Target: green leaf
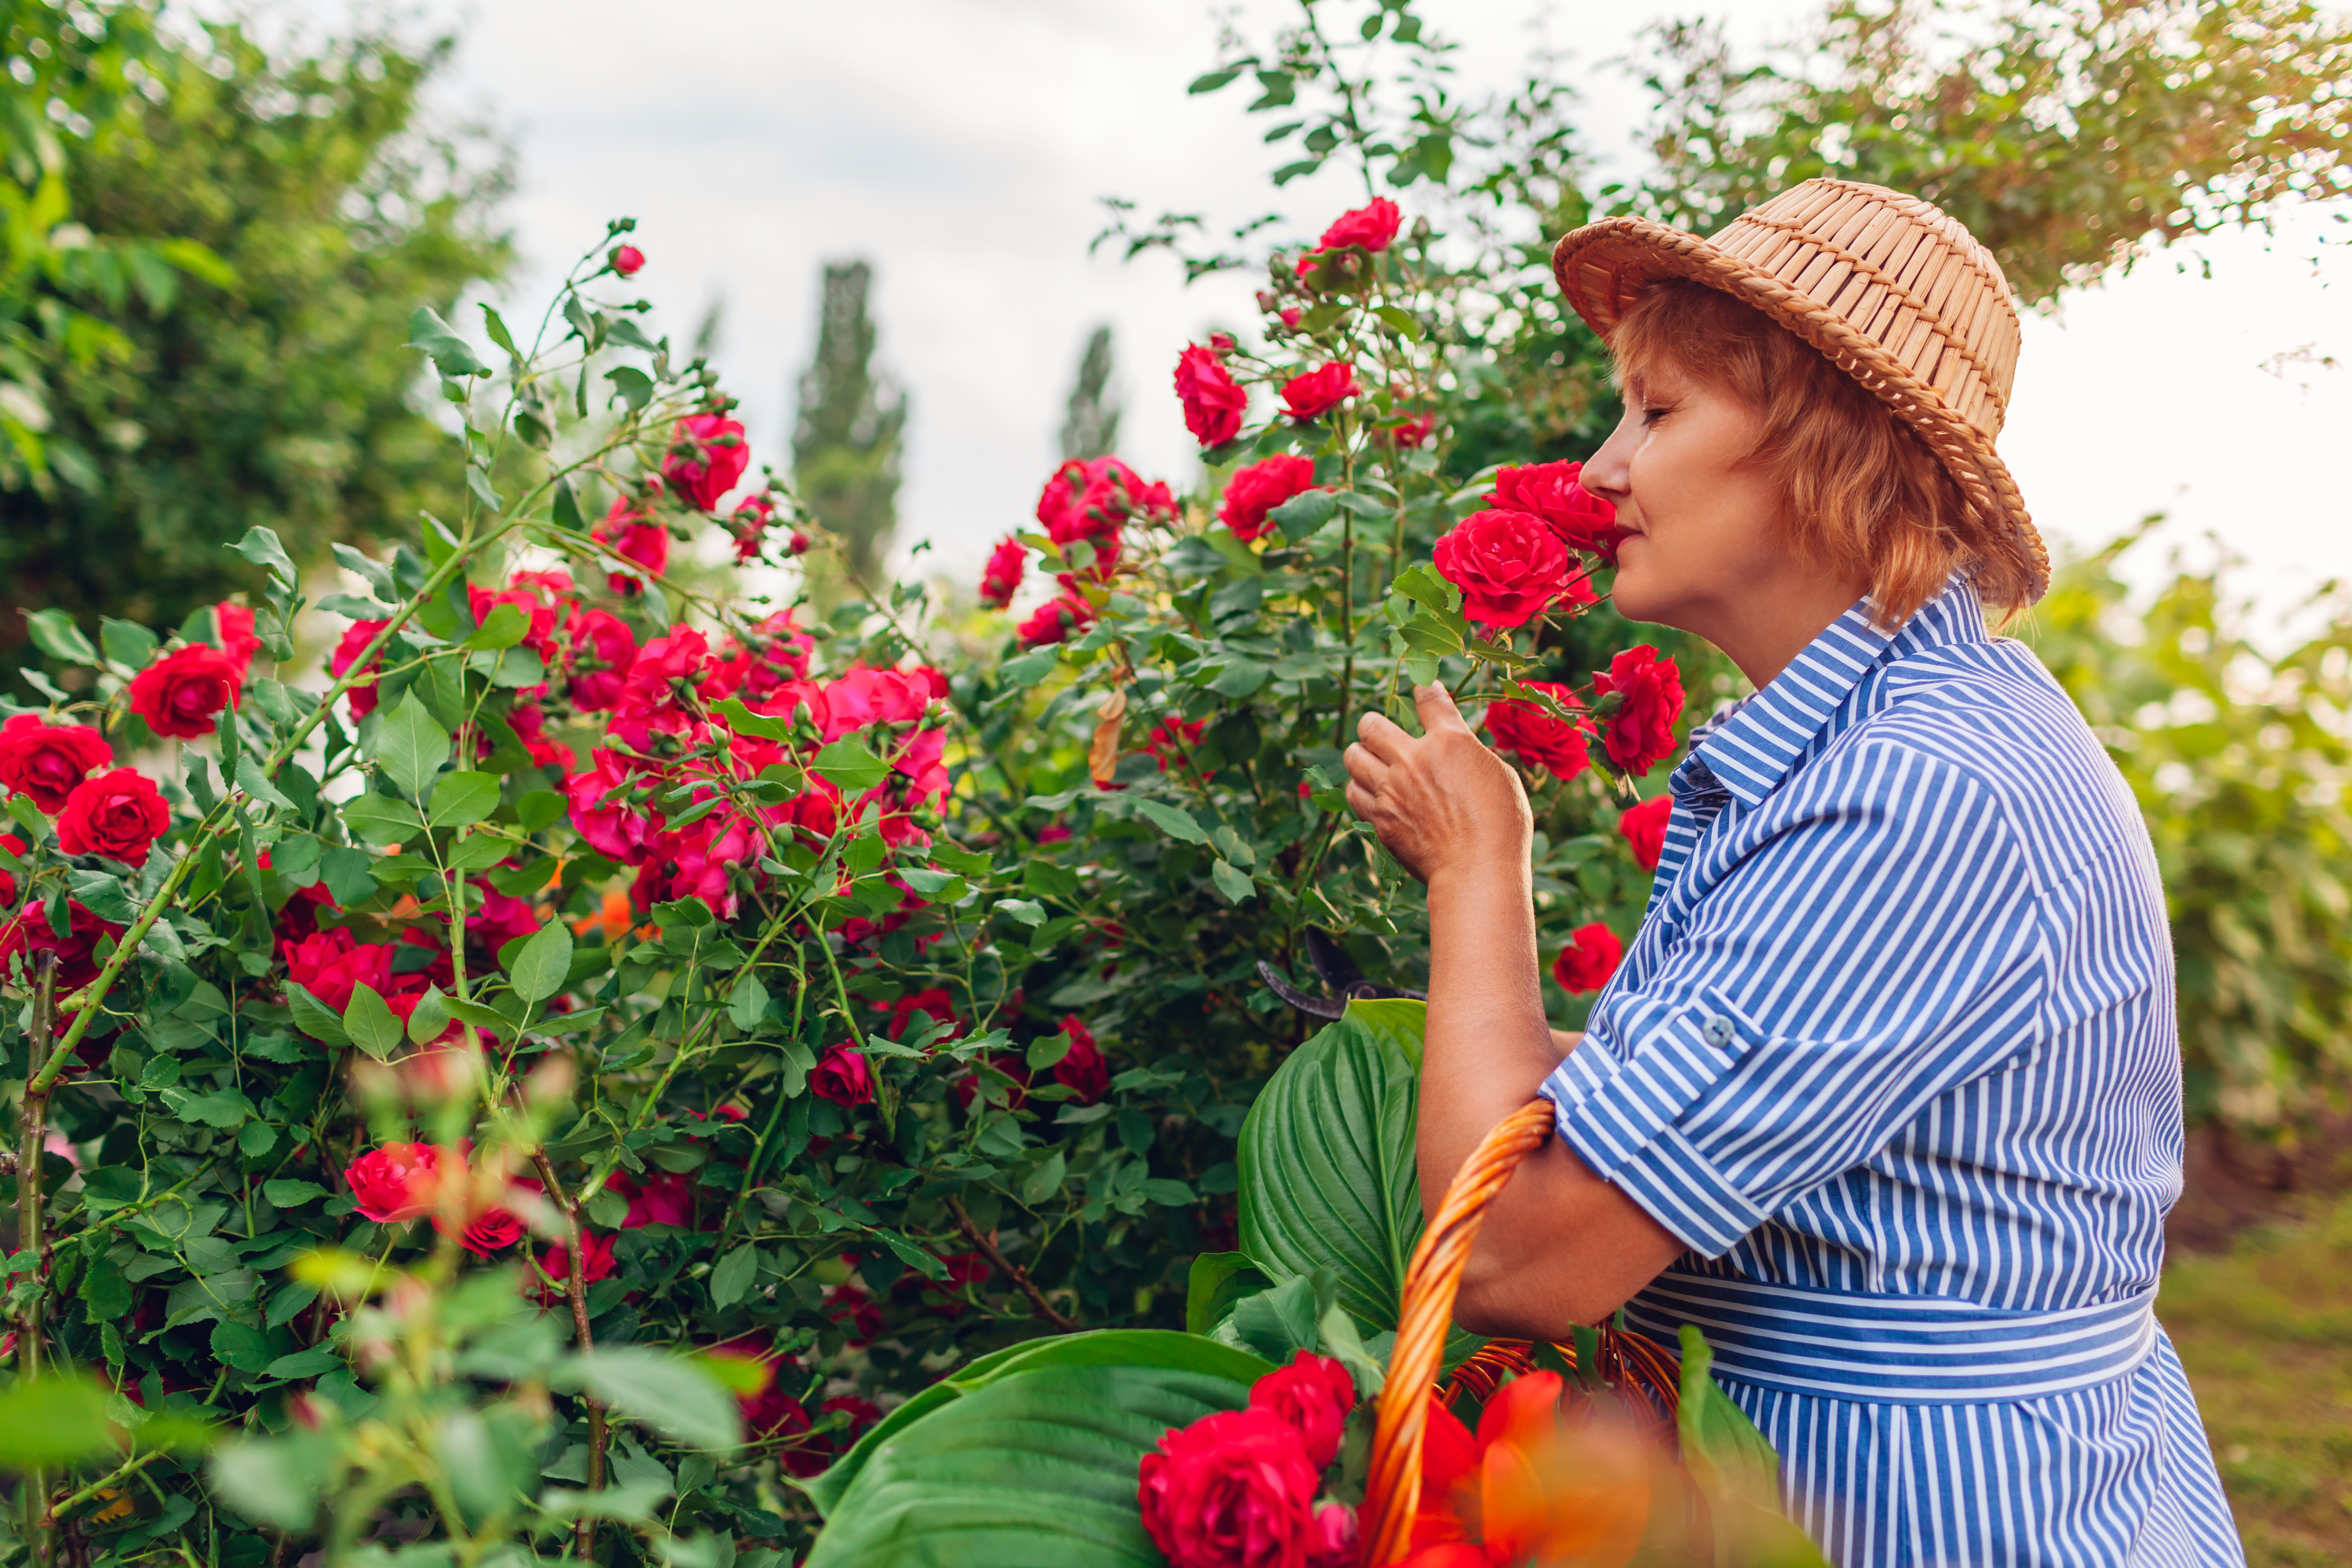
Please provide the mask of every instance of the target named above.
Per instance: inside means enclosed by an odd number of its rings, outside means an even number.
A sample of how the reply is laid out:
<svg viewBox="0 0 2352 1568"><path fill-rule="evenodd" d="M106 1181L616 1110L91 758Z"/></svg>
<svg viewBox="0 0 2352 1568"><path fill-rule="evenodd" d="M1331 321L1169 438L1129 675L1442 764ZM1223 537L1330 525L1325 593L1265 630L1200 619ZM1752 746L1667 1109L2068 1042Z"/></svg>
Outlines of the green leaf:
<svg viewBox="0 0 2352 1568"><path fill-rule="evenodd" d="M152 660L158 647L157 637L149 628L135 623L107 617L101 619L101 644L107 658L114 664L134 670L140 669Z"/></svg>
<svg viewBox="0 0 2352 1568"><path fill-rule="evenodd" d="M1208 72L1197 77L1188 85L1187 92L1191 94L1202 94L1219 89L1235 80L1242 73L1241 67Z"/></svg>
<svg viewBox="0 0 2352 1568"><path fill-rule="evenodd" d="M48 608L30 614L26 617L28 635L37 646L51 656L75 665L95 667L100 662L97 650L75 624L69 613L60 608Z"/></svg>
<svg viewBox="0 0 2352 1568"><path fill-rule="evenodd" d="M105 1390L94 1380L74 1375L52 1375L29 1383L21 1382L0 1394L0 1469L13 1471L77 1463L98 1457L112 1448Z"/></svg>
<svg viewBox="0 0 2352 1568"><path fill-rule="evenodd" d="M561 992L568 981L573 945L571 931L560 915L526 940L516 954L509 973L516 995L529 1003L539 1003Z"/></svg>
<svg viewBox="0 0 2352 1568"><path fill-rule="evenodd" d="M1255 896L1255 886L1249 876L1239 870L1224 858L1219 858L1213 861L1212 868L1212 881L1221 895L1230 902L1236 905Z"/></svg>
<svg viewBox="0 0 2352 1568"><path fill-rule="evenodd" d="M412 689L383 720L378 735L376 763L407 799L423 805L429 794L433 781L450 754L449 736Z"/></svg>
<svg viewBox="0 0 2352 1568"><path fill-rule="evenodd" d="M1138 798L1134 803L1136 811L1173 838L1188 843L1206 845L1208 837L1191 813L1183 808L1147 798Z"/></svg>
<svg viewBox="0 0 2352 1568"><path fill-rule="evenodd" d="M1059 646L1050 645L1007 660L998 669L999 678L1005 685L1016 689L1025 689L1035 686L1053 671L1059 660Z"/></svg>
<svg viewBox="0 0 2352 1568"><path fill-rule="evenodd" d="M250 796L278 809L290 811L297 809L294 802L275 785L266 775L259 762L248 755L241 755L236 759L234 782Z"/></svg>
<svg viewBox="0 0 2352 1568"><path fill-rule="evenodd" d="M1280 528L1286 538L1294 542L1305 538L1328 522L1337 512L1337 500L1330 491L1311 489L1268 510L1267 517Z"/></svg>
<svg viewBox="0 0 2352 1568"><path fill-rule="evenodd" d="M402 598L387 568L348 545L336 542L331 547L335 560L340 565L360 576L368 585L377 599L387 606L399 604Z"/></svg>
<svg viewBox="0 0 2352 1568"><path fill-rule="evenodd" d="M1700 1329L1687 1324L1681 1326L1681 1388L1676 1424L1684 1458L1701 1487L1712 1495L1772 1496L1780 1467L1777 1453L1739 1406L1733 1403L1711 1376L1712 1353Z"/></svg>
<svg viewBox="0 0 2352 1568"><path fill-rule="evenodd" d="M502 783L497 775L480 772L456 772L442 778L434 785L429 822L433 827L464 826L485 819L498 808Z"/></svg>
<svg viewBox="0 0 2352 1568"><path fill-rule="evenodd" d="M352 1043L343 1028L341 1018L299 983L288 981L286 990L294 1023L304 1033L330 1046L343 1047Z"/></svg>
<svg viewBox="0 0 2352 1568"><path fill-rule="evenodd" d="M617 394L626 401L632 411L640 411L649 403L655 390L653 380L644 372L633 366L621 366L607 372L604 378L613 384Z"/></svg>
<svg viewBox="0 0 2352 1568"><path fill-rule="evenodd" d="M89 1253L78 1290L91 1322L103 1323L125 1316L132 1306L132 1293L122 1268L101 1252Z"/></svg>
<svg viewBox="0 0 2352 1568"><path fill-rule="evenodd" d="M329 1194L326 1189L308 1181L291 1178L277 1178L263 1183L263 1194L275 1208L291 1209Z"/></svg>
<svg viewBox="0 0 2352 1568"><path fill-rule="evenodd" d="M520 352L506 325L498 311L486 302L480 305L488 333L494 343L511 356L520 359Z"/></svg>
<svg viewBox="0 0 2352 1568"><path fill-rule="evenodd" d="M745 1243L734 1248L722 1258L711 1272L709 1284L710 1299L713 1307L723 1310L740 1300L746 1295L756 1275L758 1264L757 1247Z"/></svg>
<svg viewBox="0 0 2352 1568"><path fill-rule="evenodd" d="M1265 1289L1270 1282L1252 1266L1247 1255L1239 1252L1201 1253L1194 1258L1189 1272L1186 1308L1186 1330L1190 1333L1205 1335L1241 1297Z"/></svg>
<svg viewBox="0 0 2352 1568"><path fill-rule="evenodd" d="M1360 1001L1288 1057L1263 1089L1244 1124L1239 1144L1239 1226L1243 1253L1276 1282L1329 1267L1336 1274L1339 1303L1375 1331L1395 1328L1405 1267L1423 1227L1414 1146L1419 1026L1410 1056L1395 1036L1401 1016L1423 1017L1424 1003L1395 1001L1378 1004L1380 1026L1368 1019Z"/></svg>
<svg viewBox="0 0 2352 1568"><path fill-rule="evenodd" d="M276 1357L265 1334L259 1330L240 1322L224 1321L215 1323L211 1337L211 1347L215 1354L236 1370L257 1374L263 1373Z"/></svg>
<svg viewBox="0 0 2352 1568"><path fill-rule="evenodd" d="M719 1383L688 1359L646 1348L619 1346L591 1351L565 1359L550 1381L568 1391L585 1390L621 1415L643 1422L688 1447L709 1449L732 1449L741 1439L740 1415L735 1402Z"/></svg>
<svg viewBox="0 0 2352 1568"><path fill-rule="evenodd" d="M250 526L245 536L231 548L253 563L267 568L290 589L299 584L299 574L274 531L265 526Z"/></svg>
<svg viewBox="0 0 2352 1568"><path fill-rule="evenodd" d="M1142 1528L1137 1498L1137 1467L1168 1430L1247 1403L1248 1383L1233 1377L1160 1367L1115 1365L1040 1365L932 1405L878 1446L862 1445L832 1471L803 1486L829 1517L803 1568L911 1568L952 1563L962 1568L1138 1568L1162 1561ZM821 1488L852 1465L851 1478L825 1501Z"/></svg>
<svg viewBox="0 0 2352 1568"><path fill-rule="evenodd" d="M730 993L728 1003L730 1019L740 1031L749 1033L757 1027L769 1002L769 994L755 974L746 970L736 981Z"/></svg>
<svg viewBox="0 0 2352 1568"><path fill-rule="evenodd" d="M472 650L495 650L511 647L521 641L530 629L530 618L520 607L511 603L502 602L494 606L474 632L464 639L460 646Z"/></svg>
<svg viewBox="0 0 2352 1568"><path fill-rule="evenodd" d="M441 374L453 379L489 374L490 368L456 331L454 328L429 307L420 306L413 312L410 321L411 336L406 346L424 350L432 359Z"/></svg>
<svg viewBox="0 0 2352 1568"><path fill-rule="evenodd" d="M792 725L789 716L780 717L755 713L739 699L730 696L715 704L715 710L723 718L730 731L737 734L778 741L790 740Z"/></svg>
<svg viewBox="0 0 2352 1568"><path fill-rule="evenodd" d="M355 984L352 1001L341 1019L343 1030L351 1043L378 1061L386 1061L404 1043L405 1030L402 1020L393 1014L383 997L366 983Z"/></svg>
<svg viewBox="0 0 2352 1568"><path fill-rule="evenodd" d="M366 794L354 797L341 807L343 819L351 832L364 842L380 846L404 842L415 837L424 828L423 819L410 805L381 795ZM344 898L332 880L335 852L330 851L321 870L340 902L347 904L357 900ZM357 869L364 875L369 861L362 856Z"/></svg>
<svg viewBox="0 0 2352 1568"><path fill-rule="evenodd" d="M407 1036L412 1043L422 1046L437 1039L446 1028L451 1017L447 998L437 985L429 985L420 997L408 1020Z"/></svg>
<svg viewBox="0 0 2352 1568"><path fill-rule="evenodd" d="M315 1347L275 1358L263 1370L263 1374L272 1379L291 1380L318 1377L342 1368L345 1364L341 1357L330 1349Z"/></svg>
<svg viewBox="0 0 2352 1568"><path fill-rule="evenodd" d="M818 752L812 763L814 770L847 795L858 795L878 785L889 773L888 764L858 742L845 738L830 743Z"/></svg>
<svg viewBox="0 0 2352 1568"><path fill-rule="evenodd" d="M336 1446L299 1435L287 1437L239 1437L222 1445L210 1460L209 1474L215 1490L238 1512L255 1521L289 1531L306 1530L313 1519L338 1455Z"/></svg>
<svg viewBox="0 0 2352 1568"><path fill-rule="evenodd" d="M544 830L564 817L568 810L568 803L562 794L547 790L531 790L520 796L516 804L518 824L525 834L535 834Z"/></svg>
<svg viewBox="0 0 2352 1568"><path fill-rule="evenodd" d="M1210 684L1210 689L1221 695L1238 700L1251 696L1265 684L1271 674L1269 667L1253 660L1237 658L1226 666Z"/></svg>

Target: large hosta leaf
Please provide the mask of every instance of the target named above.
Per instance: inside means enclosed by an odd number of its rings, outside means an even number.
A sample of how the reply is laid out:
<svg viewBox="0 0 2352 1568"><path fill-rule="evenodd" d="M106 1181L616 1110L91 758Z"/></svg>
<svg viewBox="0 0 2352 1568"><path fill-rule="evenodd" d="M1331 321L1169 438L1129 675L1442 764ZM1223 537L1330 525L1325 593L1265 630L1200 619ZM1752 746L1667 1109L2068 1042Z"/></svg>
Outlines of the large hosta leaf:
<svg viewBox="0 0 2352 1568"><path fill-rule="evenodd" d="M1257 1359L1189 1335L1076 1335L995 1364L966 1370L978 1386L953 1387L923 1412L852 1455L858 1462L827 1508L829 1521L803 1568L1156 1568L1164 1562L1142 1530L1137 1500L1139 1463L1169 1428L1246 1404L1251 1379L1271 1369ZM1134 1363L1139 1355L1193 1361L1237 1373Z"/></svg>
<svg viewBox="0 0 2352 1568"><path fill-rule="evenodd" d="M1423 1227L1413 1140L1423 1004L1411 1001L1360 1002L1294 1052L1269 1081L1245 1120L1239 1148L1239 1212L1242 1249L1260 1269L1279 1281L1328 1267L1338 1278L1339 1304L1371 1331L1395 1328L1405 1267Z"/></svg>

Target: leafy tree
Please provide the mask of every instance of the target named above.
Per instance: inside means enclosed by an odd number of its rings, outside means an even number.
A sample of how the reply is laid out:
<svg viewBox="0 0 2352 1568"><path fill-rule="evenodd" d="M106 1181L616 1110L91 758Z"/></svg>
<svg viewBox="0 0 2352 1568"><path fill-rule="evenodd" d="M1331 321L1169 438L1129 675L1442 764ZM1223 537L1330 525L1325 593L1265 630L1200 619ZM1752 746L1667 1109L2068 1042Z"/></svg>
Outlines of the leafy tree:
<svg viewBox="0 0 2352 1568"><path fill-rule="evenodd" d="M1097 458L1115 449L1123 405L1109 387L1114 369L1113 333L1108 323L1095 327L1082 355L1077 376L1068 399L1066 415L1060 435L1060 453L1065 459Z"/></svg>
<svg viewBox="0 0 2352 1568"><path fill-rule="evenodd" d="M446 308L467 285L502 271L509 247L489 226L508 174L477 132L436 133L417 123L418 94L447 56L447 41L418 48L382 32L340 39L303 57L274 59L236 25L220 25L143 56L151 92L135 100L133 131L89 143L64 170L72 209L96 237L172 235L221 259L205 281L183 285L170 271L123 268L136 287L89 292L106 352L64 358L51 369L49 451L59 482L0 490L0 658L23 658L24 610L46 606L175 624L200 606L258 579L220 546L257 522L273 528L298 560L321 560L331 540L404 535L419 508L449 513L456 491L433 461L445 438L419 402L407 315L422 300Z"/></svg>
<svg viewBox="0 0 2352 1568"><path fill-rule="evenodd" d="M896 525L903 432L908 411L907 396L873 363L877 333L868 308L873 268L863 259L824 267L818 341L813 363L801 378L793 479L803 501L829 531L843 541L848 566L859 581L872 584Z"/></svg>
<svg viewBox="0 0 2352 1568"><path fill-rule="evenodd" d="M1983 13L1937 0L1902 0L1886 6L1833 0L1821 41L1792 60L1738 63L1718 26L1678 23L1657 31L1666 63L1649 79L1656 98L1655 174L1624 199L1630 206L1706 232L1788 184L1822 174L1861 179L1913 193L1951 212L1992 250L2022 299L2042 303L2164 243L2261 219L2278 204L2352 189L2344 151L2352 119L2352 27L2342 16L2297 0L2139 0L2101 5L2007 0Z"/></svg>

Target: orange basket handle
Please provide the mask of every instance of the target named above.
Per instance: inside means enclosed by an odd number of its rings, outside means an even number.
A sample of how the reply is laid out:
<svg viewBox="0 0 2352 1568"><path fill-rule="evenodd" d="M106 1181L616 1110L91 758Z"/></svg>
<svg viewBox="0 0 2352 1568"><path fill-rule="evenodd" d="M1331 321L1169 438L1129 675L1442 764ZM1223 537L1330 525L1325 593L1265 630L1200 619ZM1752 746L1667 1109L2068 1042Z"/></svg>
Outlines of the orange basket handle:
<svg viewBox="0 0 2352 1568"><path fill-rule="evenodd" d="M1461 1167L1412 1257L1403 1284L1399 1326L1379 1411L1365 1493L1366 1527L1361 1535L1363 1568L1386 1568L1408 1556L1412 1524L1418 1509L1427 1413L1462 1276L1487 1207L1523 1161L1550 1137L1556 1113L1552 1101L1538 1098L1496 1124Z"/></svg>

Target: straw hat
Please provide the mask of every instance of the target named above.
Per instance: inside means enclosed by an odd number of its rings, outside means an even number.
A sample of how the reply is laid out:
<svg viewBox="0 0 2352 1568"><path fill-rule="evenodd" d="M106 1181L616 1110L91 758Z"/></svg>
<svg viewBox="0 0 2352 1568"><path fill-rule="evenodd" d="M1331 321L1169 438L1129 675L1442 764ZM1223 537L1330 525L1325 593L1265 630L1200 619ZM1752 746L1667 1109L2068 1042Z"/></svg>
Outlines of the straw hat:
<svg viewBox="0 0 2352 1568"><path fill-rule="evenodd" d="M1604 219L1565 235L1553 251L1554 272L1571 307L1604 338L1645 285L1670 276L1691 279L1741 298L1794 332L1875 394L1918 435L1953 476L1977 521L2016 538L2031 562L2032 598L2047 591L2048 554L1994 442L2005 418L2020 341L2019 317L2000 266L1958 221L1927 203L1882 186L1816 177L1772 197L1706 239L1635 216Z"/></svg>

